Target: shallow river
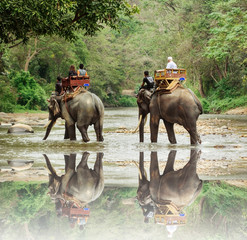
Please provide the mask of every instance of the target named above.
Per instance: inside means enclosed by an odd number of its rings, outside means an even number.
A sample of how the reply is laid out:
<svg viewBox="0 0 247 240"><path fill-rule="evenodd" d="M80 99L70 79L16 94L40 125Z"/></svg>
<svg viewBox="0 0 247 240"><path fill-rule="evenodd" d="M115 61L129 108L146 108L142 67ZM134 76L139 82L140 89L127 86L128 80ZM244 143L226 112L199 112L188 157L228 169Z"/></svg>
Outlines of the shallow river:
<svg viewBox="0 0 247 240"><path fill-rule="evenodd" d="M201 115L199 121L210 121L216 129L227 129L222 133L215 131L201 134L202 144L196 147L190 146L188 133L180 133L176 134L178 144L174 145L169 144L166 133L159 134L158 143L150 143L150 135L146 132L144 143L139 143L138 133L131 133L137 125L137 108L105 109L104 132L104 142L100 143L96 142L93 127L89 127L89 136L91 140L89 143L82 143L80 134L77 130L77 141L63 140L64 128L61 122L54 127L46 141L41 140L46 132L42 126L34 127L34 134L7 134L8 126L0 126L0 185L0 225L1 239L156 239L165 239L172 236L176 239L237 239L246 239L247 229L247 202L242 203L246 198L234 198L234 192L230 189L234 199L230 199L224 195L215 195L216 201L210 198L216 187L223 191L224 186L219 186L219 180L227 180L240 183L247 178L247 116L217 115ZM196 175L203 183L202 190L192 200L177 211L170 209L166 214L164 209L158 213L157 204L147 211L142 208L136 198L139 184L138 180L140 156L143 154L144 165L148 181L150 177L150 167L151 153L157 154L161 175L166 165L170 153L176 153L174 166L174 170L182 169L190 159L190 155L194 150L199 156L197 160L190 160L196 162L194 172L186 174ZM61 180L60 176L65 174L66 155L72 163L71 157L77 160L74 166L81 166L82 158L84 152L89 152L88 161L89 168L93 168L98 154L103 152L102 166L104 179L102 193L94 194L94 198L85 205L72 195L64 200L65 196L60 196L60 202L48 192L48 172L45 155L57 173L57 181ZM92 181L88 175L88 182L83 178L80 183L86 194L92 194L88 188ZM181 185L174 185L169 182L169 191L181 192L185 191ZM227 206L221 208L222 202L242 202L238 206ZM194 183L192 178L184 177L182 186L185 181ZM71 215L71 204L74 200L74 216ZM65 193L69 187L68 182L64 187ZM73 186L73 191L80 192L77 187ZM236 187L236 192L246 191ZM17 170L11 170L14 164ZM80 171L78 167L77 172L78 177Z"/></svg>

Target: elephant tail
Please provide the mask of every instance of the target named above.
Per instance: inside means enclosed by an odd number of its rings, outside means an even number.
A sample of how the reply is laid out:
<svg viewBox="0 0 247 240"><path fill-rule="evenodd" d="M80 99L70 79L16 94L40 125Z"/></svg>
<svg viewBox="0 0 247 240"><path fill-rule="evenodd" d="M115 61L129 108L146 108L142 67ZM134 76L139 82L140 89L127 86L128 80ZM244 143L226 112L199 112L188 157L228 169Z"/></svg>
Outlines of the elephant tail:
<svg viewBox="0 0 247 240"><path fill-rule="evenodd" d="M199 100L192 90L188 88L188 89L192 96L196 104L197 105L201 115L203 112L203 108Z"/></svg>

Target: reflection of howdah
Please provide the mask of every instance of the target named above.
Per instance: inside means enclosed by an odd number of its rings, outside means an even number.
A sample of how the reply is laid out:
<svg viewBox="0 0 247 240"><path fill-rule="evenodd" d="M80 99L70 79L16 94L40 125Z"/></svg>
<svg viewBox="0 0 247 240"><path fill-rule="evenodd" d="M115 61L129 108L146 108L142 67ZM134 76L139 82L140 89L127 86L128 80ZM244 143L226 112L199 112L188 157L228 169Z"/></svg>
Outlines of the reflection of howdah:
<svg viewBox="0 0 247 240"><path fill-rule="evenodd" d="M139 187L137 193L137 198L141 206L148 206L153 205L154 217L155 223L159 224L163 224L167 226L174 226L169 228L175 228L179 225L184 225L186 222L186 217L182 210L196 199L202 188L202 182L199 178L196 172L196 165L200 155L200 151L193 149L191 152L189 161L181 170L174 171L174 163L176 154L175 150L170 151L165 169L162 175L160 175L158 163L157 152L151 152L150 175L150 183L146 179L143 161L143 155L140 155L140 166Z"/></svg>
<svg viewBox="0 0 247 240"><path fill-rule="evenodd" d="M46 161L47 166L50 172L49 177L49 187L50 191L49 193L52 199L54 199L56 204L56 208L58 216L68 216L71 226L74 226L76 223L81 226L85 225L89 216L90 211L86 204L95 200L100 196L103 190L104 186L103 166L102 163L103 153L97 153L97 157L96 161L94 165L94 169L89 169L87 162L89 154L90 153L84 152L82 158L75 171L76 163L76 154L65 155L65 174L61 176L58 176L55 170L52 166L47 156L44 154Z"/></svg>

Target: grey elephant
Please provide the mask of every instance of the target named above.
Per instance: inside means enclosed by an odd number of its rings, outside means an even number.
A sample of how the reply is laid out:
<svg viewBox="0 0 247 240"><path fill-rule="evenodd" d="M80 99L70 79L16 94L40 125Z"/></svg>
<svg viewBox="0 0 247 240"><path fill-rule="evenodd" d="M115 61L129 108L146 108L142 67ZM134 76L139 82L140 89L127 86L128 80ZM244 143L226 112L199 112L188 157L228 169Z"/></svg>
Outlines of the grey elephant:
<svg viewBox="0 0 247 240"><path fill-rule="evenodd" d="M138 94L137 98L137 102L139 109L139 132L140 142L144 142L144 120L149 112L150 114L150 124L151 142L157 142L158 136L158 132L160 119L162 119L166 128L168 136L169 141L173 144L177 143L174 131L174 124L176 123L183 126L187 130L190 135L190 144L196 144L201 143L200 137L197 132L197 128L196 123L200 114L202 114L202 106L199 100L193 92L189 89L184 88L184 87L180 85L171 93L165 93L161 91L157 91L152 94L148 90L142 89Z"/></svg>
<svg viewBox="0 0 247 240"><path fill-rule="evenodd" d="M88 127L93 124L96 134L97 141L103 141L104 139L102 135L103 127L104 111L104 107L102 102L99 97L92 93L82 89L82 92L75 96L71 97L71 98L65 95L59 96L51 95L49 102L49 118L50 122L47 128L45 136L42 140L46 140L53 126L58 118L60 117L65 120L65 132L64 139L76 140L76 134L75 123L77 127L81 134L83 141L86 142L90 141L87 132Z"/></svg>
<svg viewBox="0 0 247 240"><path fill-rule="evenodd" d="M102 194L104 187L104 180L102 158L103 160L103 153L97 153L97 158L94 165L94 169L89 169L87 162L89 156L89 152L84 152L81 160L76 169L76 154L65 155L65 174L61 176L58 176L49 159L44 153L44 155L49 172L49 187L50 191L49 194L51 198L55 200L57 212L58 216L65 215L68 217L71 224L78 223L82 227L84 226L89 216L90 212L88 207L86 207L87 204L95 200Z"/></svg>
<svg viewBox="0 0 247 240"><path fill-rule="evenodd" d="M141 206L149 210L148 214L144 215L146 217L152 213L155 217L155 221L159 222L162 217L163 224L169 224L169 221L175 220L178 221L184 218L181 216L182 210L193 202L201 191L202 187L202 180L200 180L196 172L197 161L200 157L200 151L196 149L192 149L190 155L190 161L181 169L174 171L174 163L176 154L176 150L171 150L169 154L166 166L162 175L160 174L158 162L157 152L151 152L150 173L150 183L146 180L144 168L143 157L140 158L139 171L139 186L137 192L137 198ZM141 182L140 179L144 179Z"/></svg>
<svg viewBox="0 0 247 240"><path fill-rule="evenodd" d="M82 203L87 203L93 201L98 198L101 194L104 188L103 163L102 165L103 153L97 153L97 158L93 170L88 167L87 161L90 154L88 152L84 152L81 161L75 170L76 164L76 154L65 155L65 174L61 176L58 176L55 170L52 166L48 157L44 154L48 170L50 171L49 177L49 181L50 195L54 198L62 198L68 196L73 196L74 199L76 199Z"/></svg>

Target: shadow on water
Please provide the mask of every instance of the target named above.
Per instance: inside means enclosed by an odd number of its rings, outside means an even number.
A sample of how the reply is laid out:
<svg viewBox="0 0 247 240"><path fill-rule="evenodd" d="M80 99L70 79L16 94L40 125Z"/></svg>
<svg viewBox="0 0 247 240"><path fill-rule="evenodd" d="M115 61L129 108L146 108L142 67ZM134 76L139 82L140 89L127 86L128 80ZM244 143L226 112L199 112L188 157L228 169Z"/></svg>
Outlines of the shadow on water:
<svg viewBox="0 0 247 240"><path fill-rule="evenodd" d="M146 154L140 151L136 160L135 175L136 187L124 187L110 186L105 183L105 170L103 173L103 153L99 152L94 156L87 152L66 154L60 159L64 166L64 171L60 174L56 171L52 157L48 154L43 155L43 162L49 171L44 182L0 182L0 196L1 200L0 221L1 239L11 240L20 239L142 239L166 239L170 238L177 239L246 239L247 207L247 189L235 187L220 181L206 181L202 182L196 171L200 160L200 149L193 148L188 155L183 157L183 166L177 169L173 166L177 160L177 150L170 150L166 156L167 160L162 167L156 150ZM145 161L145 154L149 160Z"/></svg>

